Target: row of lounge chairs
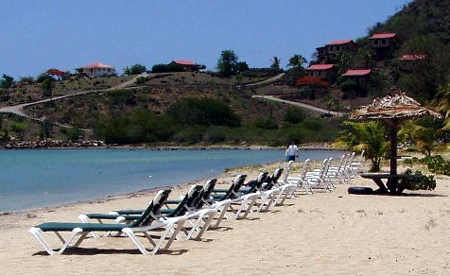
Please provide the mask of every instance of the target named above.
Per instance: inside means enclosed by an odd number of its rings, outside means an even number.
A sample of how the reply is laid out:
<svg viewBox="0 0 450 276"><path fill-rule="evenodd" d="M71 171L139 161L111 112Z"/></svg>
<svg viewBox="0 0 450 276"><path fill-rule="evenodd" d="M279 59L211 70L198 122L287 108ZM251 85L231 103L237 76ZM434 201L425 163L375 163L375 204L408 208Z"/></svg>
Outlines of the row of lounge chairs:
<svg viewBox="0 0 450 276"><path fill-rule="evenodd" d="M333 164L333 159L331 158L324 159L319 168L311 169L311 162L308 158L303 164L302 170L299 174L293 175L287 172L284 182L291 184L295 184L300 187L307 193L313 194L317 190L322 190L331 191L335 188L337 184L346 184L363 170L364 156L365 151L363 150L357 158L355 152L348 154L343 154L337 164ZM288 172L289 172L291 162L288 166Z"/></svg>
<svg viewBox="0 0 450 276"><path fill-rule="evenodd" d="M85 238L115 237L126 234L142 254L154 254L160 250L167 250L175 240L201 239L207 230L217 228L224 219L245 219L253 212L263 212L274 206L282 205L287 198L298 196L301 191L311 194L317 189L332 190L338 182L344 183L350 180L361 166L354 158L354 154L343 156L339 164L335 166L331 166L331 159L326 159L318 169L311 169L309 160L305 161L301 172L296 175L290 173L292 162L289 163L287 169L277 168L271 176L266 172L261 172L256 179L245 183L246 175L237 175L232 183L225 189L216 189L217 178L210 179L203 185L192 185L186 194L179 199L168 199L172 189L163 189L158 192L145 209L136 210L132 209L117 210L106 213L92 213L82 214L77 218L82 222L48 222L32 227L29 231L40 243L49 255L60 255L69 247L78 247ZM56 234L63 245L55 250L43 237L46 232ZM143 236L150 244L152 248L147 248L141 241ZM63 232L70 233L63 237Z"/></svg>

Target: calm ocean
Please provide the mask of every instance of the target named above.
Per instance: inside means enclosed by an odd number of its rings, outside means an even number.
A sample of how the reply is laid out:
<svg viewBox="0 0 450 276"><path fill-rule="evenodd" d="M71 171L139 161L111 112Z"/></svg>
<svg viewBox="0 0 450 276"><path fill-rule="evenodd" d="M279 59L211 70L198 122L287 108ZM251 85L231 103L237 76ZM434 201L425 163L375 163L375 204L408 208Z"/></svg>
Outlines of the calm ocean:
<svg viewBox="0 0 450 276"><path fill-rule="evenodd" d="M284 152L280 150L185 150L165 151L142 149L95 149L63 150L16 150L12 151L4 150L0 151L0 212L23 210L79 201L83 201L113 195L128 193L163 186L168 186L215 176L223 172L225 168L231 168L246 165L253 165L284 160ZM300 152L300 159L320 160L328 157L339 158L343 152L336 151L309 150Z"/></svg>

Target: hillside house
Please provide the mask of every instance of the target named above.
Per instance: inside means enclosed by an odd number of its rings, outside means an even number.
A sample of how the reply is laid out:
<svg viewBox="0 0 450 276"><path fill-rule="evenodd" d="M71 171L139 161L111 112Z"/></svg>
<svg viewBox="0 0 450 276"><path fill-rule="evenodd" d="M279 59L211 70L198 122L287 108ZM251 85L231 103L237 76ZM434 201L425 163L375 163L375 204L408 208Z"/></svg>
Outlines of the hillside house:
<svg viewBox="0 0 450 276"><path fill-rule="evenodd" d="M89 64L77 69L78 72L83 73L90 77L99 77L111 75L116 75L116 71L115 67L110 65L98 62L94 62L94 63Z"/></svg>
<svg viewBox="0 0 450 276"><path fill-rule="evenodd" d="M309 76L318 77L325 79L332 83L336 78L336 69L334 65L335 64L314 64L309 66L306 70Z"/></svg>
<svg viewBox="0 0 450 276"><path fill-rule="evenodd" d="M371 43L370 44L375 53L375 57L379 60L384 58L386 57L395 50L398 46L398 39L396 33L376 33L378 34L373 34L369 39Z"/></svg>
<svg viewBox="0 0 450 276"><path fill-rule="evenodd" d="M400 66L401 70L406 71L413 71L416 69L424 66L424 61L426 60L427 56L426 54L402 54L398 59L400 62Z"/></svg>
<svg viewBox="0 0 450 276"><path fill-rule="evenodd" d="M370 75L372 71L371 69L351 69L342 75L342 77L355 81L357 85L363 88L367 87L369 81Z"/></svg>
<svg viewBox="0 0 450 276"><path fill-rule="evenodd" d="M170 63L181 66L182 66L183 70L183 71L192 72L196 72L200 70L202 66L201 65L191 61L185 60L175 60Z"/></svg>
<svg viewBox="0 0 450 276"><path fill-rule="evenodd" d="M350 52L354 53L358 50L359 46L359 45L352 40L335 40L323 46L316 48L318 61L321 63L331 63L336 62L339 54L345 52Z"/></svg>
<svg viewBox="0 0 450 276"><path fill-rule="evenodd" d="M402 54L398 59L398 60L403 61L417 61L425 59L427 55L425 54Z"/></svg>

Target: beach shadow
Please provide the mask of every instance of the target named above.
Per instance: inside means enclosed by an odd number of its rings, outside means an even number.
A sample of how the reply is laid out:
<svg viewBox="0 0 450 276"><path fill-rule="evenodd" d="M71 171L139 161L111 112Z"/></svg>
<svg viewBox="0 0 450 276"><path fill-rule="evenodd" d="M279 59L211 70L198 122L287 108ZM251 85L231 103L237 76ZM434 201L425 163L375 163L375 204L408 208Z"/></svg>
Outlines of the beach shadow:
<svg viewBox="0 0 450 276"><path fill-rule="evenodd" d="M432 194L414 193L410 193L404 194L406 193L399 194L379 193L373 193L369 194L350 194L348 195L359 196L373 196L392 197L411 197L430 198L437 198L441 197L443 198L448 197L448 195Z"/></svg>
<svg viewBox="0 0 450 276"><path fill-rule="evenodd" d="M427 198L427 197L431 198L440 197L448 197L448 195L433 194L429 194L413 193L409 193L407 194L391 195L389 196L404 197L422 197Z"/></svg>
<svg viewBox="0 0 450 276"><path fill-rule="evenodd" d="M279 213L282 211L280 210L263 210L265 211L261 211L258 213L264 213L262 214L267 213Z"/></svg>
<svg viewBox="0 0 450 276"><path fill-rule="evenodd" d="M229 227L221 226L219 227L213 228L209 228L208 231L225 231L223 232L235 229L233 227Z"/></svg>
<svg viewBox="0 0 450 276"><path fill-rule="evenodd" d="M109 249L87 248L67 248L62 255L87 255L85 256L94 255L113 255L117 254L138 255L143 255L138 249ZM187 253L188 251L187 249L173 250L165 250L161 249L155 254L176 255L181 255ZM46 251L39 251L31 256L49 256Z"/></svg>
<svg viewBox="0 0 450 276"><path fill-rule="evenodd" d="M198 242L201 242L208 243L213 241L213 239L209 238L203 239L205 238L199 238L201 239L194 238L196 239L191 238L190 240Z"/></svg>
<svg viewBox="0 0 450 276"><path fill-rule="evenodd" d="M252 221L256 220L260 220L260 218L258 217L251 217L249 218L248 216L247 218L241 219L238 220L248 220Z"/></svg>

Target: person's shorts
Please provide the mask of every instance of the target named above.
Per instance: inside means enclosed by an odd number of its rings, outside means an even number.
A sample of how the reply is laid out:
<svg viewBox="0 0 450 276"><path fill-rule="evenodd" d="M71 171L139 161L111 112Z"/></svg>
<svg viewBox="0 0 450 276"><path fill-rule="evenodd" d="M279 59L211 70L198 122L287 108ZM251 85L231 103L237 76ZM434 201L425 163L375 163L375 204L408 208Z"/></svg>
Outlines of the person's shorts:
<svg viewBox="0 0 450 276"><path fill-rule="evenodd" d="M287 157L287 161L295 161L295 155L291 155Z"/></svg>

